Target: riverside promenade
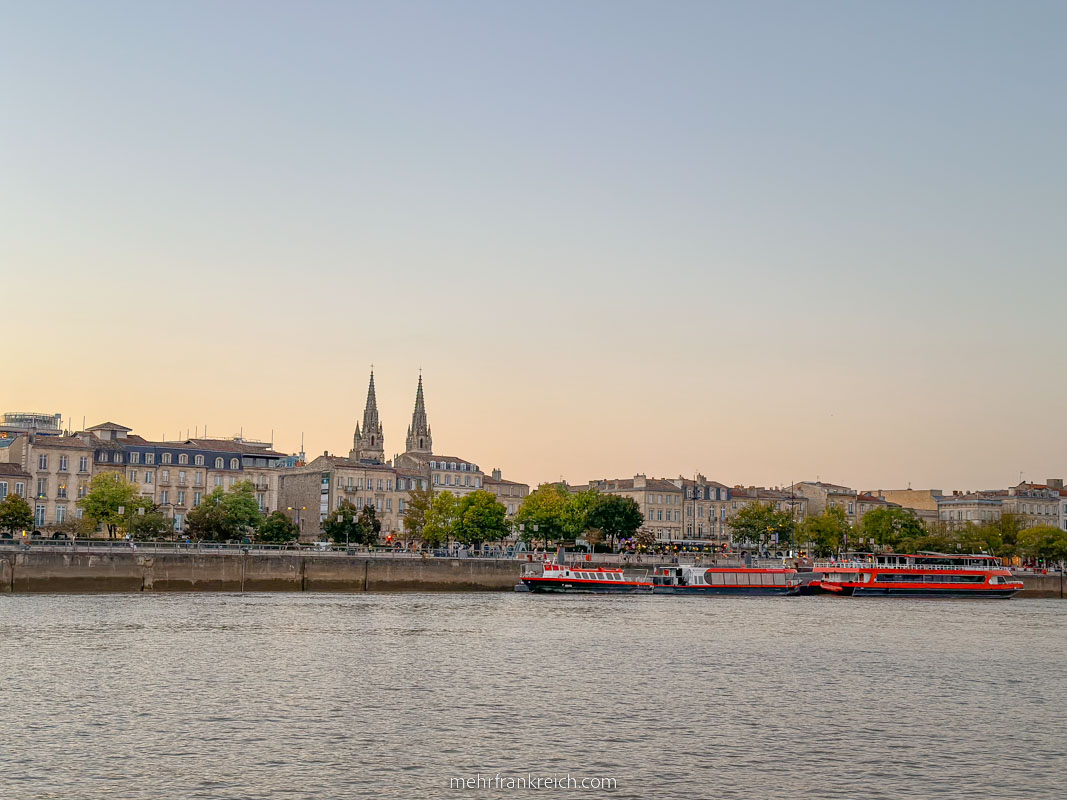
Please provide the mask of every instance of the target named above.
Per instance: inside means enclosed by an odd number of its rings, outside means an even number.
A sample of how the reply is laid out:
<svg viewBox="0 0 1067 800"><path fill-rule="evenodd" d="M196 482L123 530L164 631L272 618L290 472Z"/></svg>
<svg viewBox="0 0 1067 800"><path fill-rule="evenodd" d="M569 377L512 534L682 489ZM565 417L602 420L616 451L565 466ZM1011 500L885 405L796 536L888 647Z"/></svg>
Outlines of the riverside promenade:
<svg viewBox="0 0 1067 800"><path fill-rule="evenodd" d="M529 559L464 555L425 555L417 553L312 548L288 549L278 547L164 543L136 543L136 547L118 541L35 542L30 546L8 540L0 546L0 594L22 593L157 592L283 592L512 591ZM1064 574L1042 573L1016 572L1026 587L1020 598L1067 598ZM626 567L643 568L678 562L671 558L645 557L642 562L626 562ZM598 555L595 562L621 564L617 559Z"/></svg>

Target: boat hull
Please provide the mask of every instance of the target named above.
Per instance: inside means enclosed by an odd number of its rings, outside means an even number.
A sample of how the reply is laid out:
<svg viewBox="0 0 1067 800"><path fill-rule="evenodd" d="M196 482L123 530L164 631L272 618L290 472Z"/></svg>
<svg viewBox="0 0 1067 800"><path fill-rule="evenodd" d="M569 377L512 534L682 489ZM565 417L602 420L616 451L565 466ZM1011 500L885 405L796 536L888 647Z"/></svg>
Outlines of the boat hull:
<svg viewBox="0 0 1067 800"><path fill-rule="evenodd" d="M658 585L653 590L653 594L700 596L777 596L798 594L798 587L780 586L710 586L706 585L694 586L680 586Z"/></svg>
<svg viewBox="0 0 1067 800"><path fill-rule="evenodd" d="M523 577L522 581L532 593L600 594L649 594L653 591L651 585L609 581L583 581L550 579L535 577Z"/></svg>
<svg viewBox="0 0 1067 800"><path fill-rule="evenodd" d="M957 598L961 597L995 599L1009 599L1021 590L1014 587L987 589L946 588L892 587L854 587L850 590L846 587L842 594L850 594L857 597L861 596L876 597L894 596L903 597L948 597Z"/></svg>

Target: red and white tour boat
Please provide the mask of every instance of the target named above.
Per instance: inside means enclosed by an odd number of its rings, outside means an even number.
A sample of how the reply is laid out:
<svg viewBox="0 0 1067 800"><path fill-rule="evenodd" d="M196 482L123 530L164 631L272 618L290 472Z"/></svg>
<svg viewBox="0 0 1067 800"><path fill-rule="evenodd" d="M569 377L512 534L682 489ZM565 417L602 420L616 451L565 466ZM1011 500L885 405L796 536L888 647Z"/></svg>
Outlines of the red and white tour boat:
<svg viewBox="0 0 1067 800"><path fill-rule="evenodd" d="M630 594L651 593L653 586L652 581L648 579L647 570L626 570L614 568L584 566L579 564L569 565L552 562L545 562L541 564L528 566L521 577L522 582L531 592L542 593L626 593Z"/></svg>
<svg viewBox="0 0 1067 800"><path fill-rule="evenodd" d="M973 597L992 598L1009 598L1023 589L1023 585L996 557L972 554L962 555L933 553L905 554L881 553L877 554L853 554L842 560L818 562L813 566L817 577L809 583L809 589L847 596Z"/></svg>
<svg viewBox="0 0 1067 800"><path fill-rule="evenodd" d="M786 595L798 593L801 581L796 569L783 567L736 567L682 565L657 568L653 578L655 594L704 595Z"/></svg>

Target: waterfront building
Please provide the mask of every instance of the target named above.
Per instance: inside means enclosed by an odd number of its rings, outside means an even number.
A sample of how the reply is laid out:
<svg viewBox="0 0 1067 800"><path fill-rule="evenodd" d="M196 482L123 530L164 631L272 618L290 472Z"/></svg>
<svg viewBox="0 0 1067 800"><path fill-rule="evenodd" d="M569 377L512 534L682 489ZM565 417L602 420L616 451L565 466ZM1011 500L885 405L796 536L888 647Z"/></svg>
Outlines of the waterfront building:
<svg viewBox="0 0 1067 800"><path fill-rule="evenodd" d="M30 487L32 476L19 463L12 463L0 462L0 502L11 494L27 499L28 488Z"/></svg>
<svg viewBox="0 0 1067 800"><path fill-rule="evenodd" d="M346 500L359 509L371 505L382 524L381 539L399 535L402 525L401 517L409 491L418 488L427 488L430 484L425 476L402 472L389 465L355 460L325 453L305 466L283 471L278 475L280 508L299 526L301 541L314 541L321 538L323 520Z"/></svg>
<svg viewBox="0 0 1067 800"><path fill-rule="evenodd" d="M34 529L46 534L83 515L77 504L77 500L87 492L93 469L93 454L99 441L89 431L71 435L39 435L35 429L14 437L6 447L0 448L0 456L9 464L14 464L31 477L24 496L34 511Z"/></svg>
<svg viewBox="0 0 1067 800"><path fill-rule="evenodd" d="M109 422L89 428L98 441L93 460L97 472L117 471L138 488L140 495L160 506L173 520L175 531L183 532L187 514L201 503L204 496L219 487L228 490L241 481L250 481L253 485L260 510L266 515L277 508L277 473L284 454L274 451L269 443L251 441L238 437L231 439L192 438L179 441L151 441L132 433L130 428Z"/></svg>
<svg viewBox="0 0 1067 800"><path fill-rule="evenodd" d="M640 472L632 478L594 479L584 486L568 486L568 490L578 492L593 488L604 493L615 494L633 499L639 506L645 523L642 528L651 532L661 545L684 540L683 531L682 507L683 493L680 480L677 484L669 480L650 478Z"/></svg>
<svg viewBox="0 0 1067 800"><path fill-rule="evenodd" d="M492 494L506 507L509 518L514 516L523 500L529 493L529 484L503 479L501 469L495 468L488 477L484 477L483 484L484 489Z"/></svg>
<svg viewBox="0 0 1067 800"><path fill-rule="evenodd" d="M708 480L699 472L693 479L680 478L671 481L683 491L683 510L684 528L682 538L685 542L708 543L720 547L730 544L730 535L728 522L731 491L725 484Z"/></svg>
<svg viewBox="0 0 1067 800"><path fill-rule="evenodd" d="M872 490L869 494L885 499L887 502L895 504L912 511L925 525L937 522L939 518L939 510L938 505L943 496L941 489L914 489L910 488L905 489L889 490Z"/></svg>
<svg viewBox="0 0 1067 800"><path fill-rule="evenodd" d="M877 508L897 507L897 504L870 493L858 491L845 486L818 481L804 481L792 485L786 490L792 493L807 498L806 515L811 516L820 516L829 505L844 509L847 522L853 526L858 525L866 514Z"/></svg>
<svg viewBox="0 0 1067 800"><path fill-rule="evenodd" d="M938 518L941 523L950 528L957 528L972 524L982 524L999 520L1003 513L1003 499L995 493L965 492L954 491L951 495L942 496L938 501Z"/></svg>
<svg viewBox="0 0 1067 800"><path fill-rule="evenodd" d="M797 525L802 524L808 513L808 498L793 491L789 488L774 488L735 486L730 491L730 500L727 521L738 513L746 506L757 503L771 506L774 510L789 513Z"/></svg>
<svg viewBox="0 0 1067 800"><path fill-rule="evenodd" d="M1010 513L1022 519L1026 527L1045 526L1061 527L1060 518L1062 480L1052 479L1046 483L1021 482L1017 485L997 494L1002 497L1004 514Z"/></svg>

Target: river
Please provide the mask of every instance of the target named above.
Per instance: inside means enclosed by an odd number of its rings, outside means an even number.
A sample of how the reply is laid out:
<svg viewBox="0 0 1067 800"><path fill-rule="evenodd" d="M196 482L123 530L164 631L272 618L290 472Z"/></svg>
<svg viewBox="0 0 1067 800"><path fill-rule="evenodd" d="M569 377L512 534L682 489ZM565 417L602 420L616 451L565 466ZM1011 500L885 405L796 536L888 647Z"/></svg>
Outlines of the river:
<svg viewBox="0 0 1067 800"><path fill-rule="evenodd" d="M520 594L262 594L118 595L0 595L0 796L6 799L127 800L499 797L732 798L1062 798L1067 777L1067 603L1055 600L994 601L822 598L549 597ZM531 776L565 783L520 788Z"/></svg>

